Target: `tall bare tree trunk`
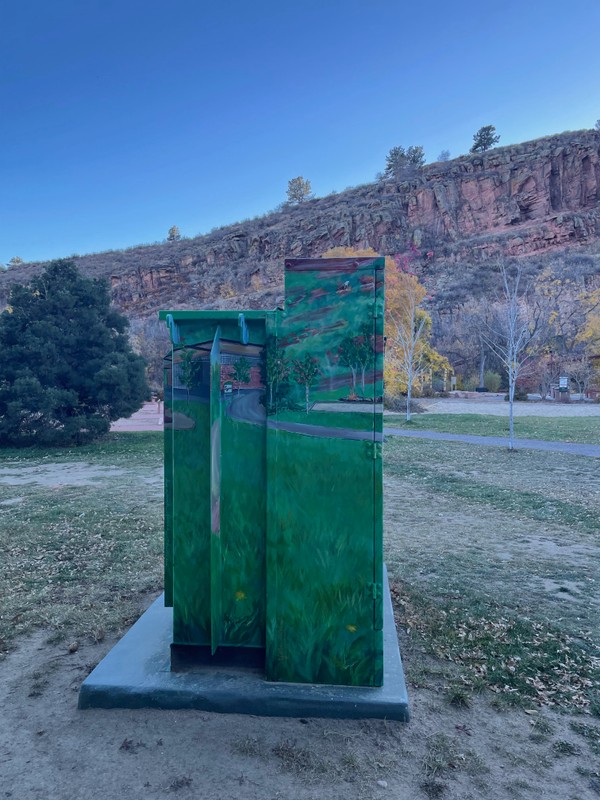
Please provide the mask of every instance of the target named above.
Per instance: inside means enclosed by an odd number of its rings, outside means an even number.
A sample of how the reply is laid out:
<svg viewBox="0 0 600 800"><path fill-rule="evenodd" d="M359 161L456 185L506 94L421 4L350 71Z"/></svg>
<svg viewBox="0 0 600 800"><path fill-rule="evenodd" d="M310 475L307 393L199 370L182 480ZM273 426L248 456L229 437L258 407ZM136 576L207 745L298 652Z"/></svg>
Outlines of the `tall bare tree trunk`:
<svg viewBox="0 0 600 800"><path fill-rule="evenodd" d="M412 388L412 384L413 380L412 369L407 371L407 396L406 417L406 421L409 422L411 421L411 410Z"/></svg>
<svg viewBox="0 0 600 800"><path fill-rule="evenodd" d="M515 382L514 378L509 375L509 450L514 450L514 404Z"/></svg>
<svg viewBox="0 0 600 800"><path fill-rule="evenodd" d="M479 375L479 387L483 388L485 384L485 369L486 355L483 341L480 341L480 352Z"/></svg>

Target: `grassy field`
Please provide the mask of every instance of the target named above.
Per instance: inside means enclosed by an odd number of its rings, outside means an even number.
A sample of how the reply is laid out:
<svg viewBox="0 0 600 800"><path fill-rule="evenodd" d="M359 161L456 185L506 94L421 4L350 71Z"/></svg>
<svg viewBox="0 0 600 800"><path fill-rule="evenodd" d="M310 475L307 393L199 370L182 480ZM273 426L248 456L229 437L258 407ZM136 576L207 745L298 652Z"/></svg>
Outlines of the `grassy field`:
<svg viewBox="0 0 600 800"><path fill-rule="evenodd" d="M0 652L5 653L16 637L38 626L47 627L53 637L89 638L97 640L130 624L138 614L143 595L157 590L162 584L162 433L137 433L133 434L113 434L107 442L75 449L37 450L3 450L0 465L0 546L3 557L0 561Z"/></svg>
<svg viewBox="0 0 600 800"><path fill-rule="evenodd" d="M411 422L407 423L403 415L385 415L384 424L388 426L405 427L415 430L424 430L449 433L491 436L508 436L508 418L483 414L427 414L413 414ZM561 441L579 443L600 444L600 417L516 417L514 421L515 437L520 438L541 439L551 441Z"/></svg>
<svg viewBox="0 0 600 800"><path fill-rule="evenodd" d="M598 543L600 504L600 473L596 459L523 451L517 454L459 443L388 439L386 443L387 559L392 573L398 580L398 601L407 625L416 630L431 654L458 665L458 681L463 688L493 687L501 702L520 704L548 703L600 712L600 695L596 694L600 675L600 633L597 622L600 609L597 588L600 578L600 550Z"/></svg>

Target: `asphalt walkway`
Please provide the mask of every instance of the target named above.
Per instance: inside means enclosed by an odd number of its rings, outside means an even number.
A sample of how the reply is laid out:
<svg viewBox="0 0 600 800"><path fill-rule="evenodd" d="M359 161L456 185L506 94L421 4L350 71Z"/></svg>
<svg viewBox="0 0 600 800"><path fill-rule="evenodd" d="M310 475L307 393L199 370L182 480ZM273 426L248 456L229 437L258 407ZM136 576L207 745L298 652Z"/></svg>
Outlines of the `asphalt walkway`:
<svg viewBox="0 0 600 800"><path fill-rule="evenodd" d="M385 426L383 435L402 436L413 438L421 438L434 440L455 441L479 445L508 447L508 437L482 436L463 434L442 433L431 431L421 431L407 430ZM580 455L600 458L600 445L550 441L532 439L514 438L514 449L530 449L559 452L576 455Z"/></svg>

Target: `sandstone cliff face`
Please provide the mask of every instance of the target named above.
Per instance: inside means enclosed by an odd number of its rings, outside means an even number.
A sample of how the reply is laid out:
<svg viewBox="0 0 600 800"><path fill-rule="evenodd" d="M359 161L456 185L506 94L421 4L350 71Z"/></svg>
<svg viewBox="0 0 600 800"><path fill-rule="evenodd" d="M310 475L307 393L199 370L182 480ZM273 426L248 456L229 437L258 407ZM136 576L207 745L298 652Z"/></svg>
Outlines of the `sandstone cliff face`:
<svg viewBox="0 0 600 800"><path fill-rule="evenodd" d="M400 182L392 181L365 185L228 227L198 238L77 257L78 267L87 274L109 278L115 304L132 317L148 316L160 308L247 307L271 307L282 301L284 257L318 256L332 246L372 247L383 254L406 253L413 246L432 253L427 268L434 283L448 287L466 268L474 274L499 255L518 257L542 256L571 246L586 250L600 244L600 133L593 130L562 134L426 167L421 174ZM24 265L0 276L0 292L6 298L9 282L27 280L41 265Z"/></svg>

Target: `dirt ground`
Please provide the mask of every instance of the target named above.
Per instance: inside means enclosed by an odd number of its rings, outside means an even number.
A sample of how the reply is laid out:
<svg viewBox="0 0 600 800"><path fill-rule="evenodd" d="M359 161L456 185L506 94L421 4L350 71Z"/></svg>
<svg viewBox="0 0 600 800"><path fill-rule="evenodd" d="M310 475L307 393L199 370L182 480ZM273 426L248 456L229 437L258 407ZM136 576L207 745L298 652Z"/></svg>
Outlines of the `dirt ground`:
<svg viewBox="0 0 600 800"><path fill-rule="evenodd" d="M64 646L48 645L42 632L25 640L0 666L0 695L3 712L0 727L0 784L3 797L86 800L93 798L142 798L169 797L219 799L234 798L306 800L320 798L407 798L445 797L449 800L524 798L551 798L555 800L581 800L598 796L600 785L576 772L576 765L590 766L577 737L566 728L565 721L558 713L498 712L484 695L475 698L470 708L456 708L444 700L442 687L424 688L410 683L412 721L408 724L384 722L307 719L280 719L223 715L192 711L118 710L76 710L79 683L115 641L85 646L70 654ZM404 654L409 673L423 663L423 658L406 640Z"/></svg>

